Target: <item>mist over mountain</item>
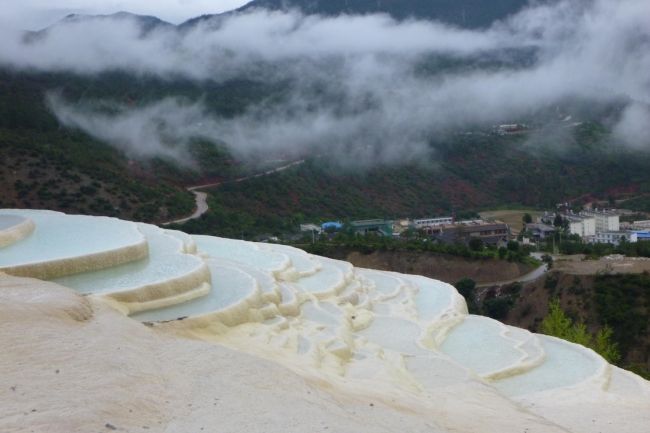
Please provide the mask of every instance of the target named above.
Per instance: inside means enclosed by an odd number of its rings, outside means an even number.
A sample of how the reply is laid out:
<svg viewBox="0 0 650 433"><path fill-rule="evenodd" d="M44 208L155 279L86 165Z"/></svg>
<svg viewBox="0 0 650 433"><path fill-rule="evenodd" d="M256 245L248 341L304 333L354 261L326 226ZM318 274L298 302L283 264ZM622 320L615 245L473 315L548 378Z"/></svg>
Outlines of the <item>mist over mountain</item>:
<svg viewBox="0 0 650 433"><path fill-rule="evenodd" d="M483 0L254 0L232 11L216 14L208 14L190 19L178 26L183 29L191 28L201 23L209 22L213 25L217 25L232 15L262 10L289 13L298 12L304 15L316 15L326 17L336 17L344 15L362 15L385 14L398 21L408 20L433 21L462 28L473 29L486 28L500 20L504 20L531 5L548 4L557 0L495 0L487 2Z"/></svg>
<svg viewBox="0 0 650 433"><path fill-rule="evenodd" d="M397 21L386 15L350 15L328 16L306 15L298 11L273 11L254 9L186 26L171 26L152 18L127 14L67 19L31 39L4 30L0 64L15 70L66 73L84 76L121 72L143 79L192 82L203 91L190 95L160 88L155 97L128 101L112 98L89 98L88 93L70 99L58 85L46 90L48 106L65 126L76 127L137 157L162 155L188 161L187 144L196 138L225 145L237 159L318 154L343 155L342 162L367 166L410 162L432 157L431 138L466 131L487 130L500 123L548 123L550 114L560 109L565 117L595 110L608 114L599 120L588 117L575 121L602 120L613 132L614 142L639 149L648 147L645 119L650 115L647 71L650 60L648 47L650 6L642 0L617 1L585 0L539 4L483 30L459 29L429 20ZM210 92L211 82L219 86L242 80L266 89L225 116L214 108L224 104L221 95ZM562 134L556 134L547 142L562 148Z"/></svg>
<svg viewBox="0 0 650 433"><path fill-rule="evenodd" d="M495 21L503 19L520 11L529 4L531 0L493 0L489 1L479 0L254 0L237 10L246 11L258 8L286 11L296 9L305 14L315 14L333 16L348 14L365 14L386 13L398 20L408 19L433 20L468 28L488 27Z"/></svg>
<svg viewBox="0 0 650 433"><path fill-rule="evenodd" d="M0 129L9 137L41 133L29 146L60 147L65 152L67 134L110 145L126 158L144 165L162 160L179 167L172 177L181 182L203 176L214 179L235 177L240 168L256 167L269 161L315 158L330 169L309 176L331 185L346 185L346 181L332 181L336 166L344 172L368 172L385 191L402 175L389 170L404 170L412 174L380 209L367 207L364 215L399 212L414 206L430 210L507 203L551 203L594 190L606 194L609 189L641 188L649 182L643 163L650 147L650 83L646 71L650 69L650 4L641 0L584 0L534 4L486 28L468 29L423 19L396 19L386 14L348 15L311 15L294 9L272 11L256 8L175 25L150 17L124 13L102 16L71 16L42 31L25 34L1 27L0 76ZM416 200L403 193L411 187L415 190L444 178L435 200ZM526 124L526 133L501 139L494 133L499 124ZM357 196L341 209L361 209ZM536 174L547 180L539 184L530 179ZM618 173L595 180L604 171ZM264 208L277 209L277 203L264 203ZM571 173L578 177L566 185Z"/></svg>
<svg viewBox="0 0 650 433"><path fill-rule="evenodd" d="M137 23L143 31L143 35L155 29L165 28L168 29L175 27L174 25L154 16L136 14L125 11L122 11L111 14L101 15L94 15L72 14L68 15L62 20L51 27L82 22L98 22L108 20L131 20Z"/></svg>

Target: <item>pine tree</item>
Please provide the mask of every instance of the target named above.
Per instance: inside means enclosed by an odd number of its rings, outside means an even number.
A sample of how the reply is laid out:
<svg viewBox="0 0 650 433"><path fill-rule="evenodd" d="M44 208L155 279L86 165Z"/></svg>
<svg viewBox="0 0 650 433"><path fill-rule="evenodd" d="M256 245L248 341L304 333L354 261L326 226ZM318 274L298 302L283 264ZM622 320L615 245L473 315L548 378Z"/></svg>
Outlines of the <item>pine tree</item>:
<svg viewBox="0 0 650 433"><path fill-rule="evenodd" d="M553 299L549 305L549 314L542 320L540 331L544 334L554 336L593 349L610 363L615 363L619 361L621 357L619 352L617 343L612 340L613 332L611 328L606 325L598 331L595 335L591 335L587 330L586 325L581 321L574 323L566 314L561 307L558 299Z"/></svg>

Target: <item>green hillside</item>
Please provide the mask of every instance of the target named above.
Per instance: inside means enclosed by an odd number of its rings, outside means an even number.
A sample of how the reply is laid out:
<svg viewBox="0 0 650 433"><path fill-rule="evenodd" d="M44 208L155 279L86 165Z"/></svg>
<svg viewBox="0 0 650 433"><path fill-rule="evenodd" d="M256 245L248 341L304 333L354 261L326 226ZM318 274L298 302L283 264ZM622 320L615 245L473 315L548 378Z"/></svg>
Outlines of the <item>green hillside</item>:
<svg viewBox="0 0 650 433"><path fill-rule="evenodd" d="M131 160L105 144L97 141L80 132L60 126L45 104L44 92L56 86L67 88L72 92L93 87L89 81L68 76L20 74L3 70L0 74L0 192L0 207L20 207L45 208L74 213L117 216L137 220L159 222L175 216L185 215L194 208L193 197L179 185L183 178L174 178L175 169L160 161L139 162Z"/></svg>
<svg viewBox="0 0 650 433"><path fill-rule="evenodd" d="M624 150L609 143L608 130L597 121L608 113L586 112L581 115L592 120L572 129L560 123L548 123L544 113L534 113L543 129L537 129L534 116L530 118L533 130L524 135L500 136L487 131L451 134L431 141L431 158L413 166L380 166L367 170L342 169L334 160L346 160L345 154L307 158L307 163L284 172L239 183L227 183L211 192L211 210L202 221L192 222L187 230L237 236L292 231L300 221L323 219L420 216L474 211L489 207L518 205L546 207L581 196L617 197L621 192L643 194L650 190L649 156L645 152ZM75 212L109 215L159 222L192 212L193 198L182 187L237 178L261 169L235 161L225 148L205 141L190 143L197 164L183 168L168 160L139 161L129 157L79 131L60 126L45 102L45 94L56 89L69 101L81 104L101 100L138 107L168 96L206 101L208 111L219 116L234 116L253 103L282 96L288 84L262 84L244 80L221 83L161 79L153 77L136 77L116 72L91 76L0 71L0 184L2 191L0 206L46 208ZM562 136L563 144L559 147L557 137Z"/></svg>
<svg viewBox="0 0 650 433"><path fill-rule="evenodd" d="M647 171L650 155L611 149L599 142L597 150L588 148L595 125L586 125L576 133L573 145L561 152L547 147L532 150L525 147L526 136L453 136L441 143L431 143L435 148L432 159L417 165L377 168L362 172L344 171L324 158L314 158L302 165L280 173L243 182L225 184L211 190L211 212L201 220L188 223L186 229L245 238L261 232L276 233L294 229L299 223L314 220L419 217L454 213L458 215L491 207L522 206L553 208L556 203L580 198L585 201L590 197L606 198L622 193L650 191L650 175Z"/></svg>

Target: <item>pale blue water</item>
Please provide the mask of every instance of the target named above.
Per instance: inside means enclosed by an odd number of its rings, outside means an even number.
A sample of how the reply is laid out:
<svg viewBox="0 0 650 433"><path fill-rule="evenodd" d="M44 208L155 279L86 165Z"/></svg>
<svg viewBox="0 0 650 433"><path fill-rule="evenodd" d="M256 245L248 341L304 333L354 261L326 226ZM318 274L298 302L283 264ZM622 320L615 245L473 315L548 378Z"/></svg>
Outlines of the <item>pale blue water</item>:
<svg viewBox="0 0 650 433"><path fill-rule="evenodd" d="M515 347L519 342L504 338L500 334L503 330L502 326L494 320L478 316L467 316L463 322L452 329L439 348L441 352L446 354L460 364L474 371L480 375L503 369L517 363L524 354Z"/></svg>
<svg viewBox="0 0 650 433"><path fill-rule="evenodd" d="M333 290L333 288L343 283L344 282L344 278L343 274L338 267L328 263L323 263L322 268L315 274L302 278L296 282L297 286L306 291L314 293L324 293Z"/></svg>
<svg viewBox="0 0 650 433"><path fill-rule="evenodd" d="M424 277L408 275L406 277L420 288L415 299L418 316L421 320L428 321L435 319L450 306L453 294L455 294L455 289L447 284Z"/></svg>
<svg viewBox="0 0 650 433"><path fill-rule="evenodd" d="M65 215L41 211L25 210L2 210L3 215L23 215L33 220L36 226L32 234L19 242L0 249L0 267L4 267L50 261L67 258L73 258L118 249L139 243L143 240L143 236L137 229L135 224L110 218L98 217Z"/></svg>
<svg viewBox="0 0 650 433"><path fill-rule="evenodd" d="M493 384L498 390L508 396L517 396L567 386L576 385L596 373L602 364L598 357L578 347L560 342L543 335L538 335L546 356L544 363L538 367L526 373L497 381Z"/></svg>
<svg viewBox="0 0 650 433"><path fill-rule="evenodd" d="M357 270L357 272L374 283L375 289L379 292L383 294L392 294L396 292L402 286L402 282L399 279L384 273L367 270Z"/></svg>
<svg viewBox="0 0 650 433"><path fill-rule="evenodd" d="M282 254L264 251L260 250L252 243L229 239L206 236L193 235L199 251L207 254L211 257L217 259L221 258L237 262L272 272L281 270L285 268L289 261L288 257Z"/></svg>
<svg viewBox="0 0 650 433"><path fill-rule="evenodd" d="M371 324L368 328L358 331L357 334L361 336L366 337L369 341L394 351L407 354L426 354L425 350L418 346L415 342L420 338L421 330L417 324L405 320L388 317L376 316Z"/></svg>
<svg viewBox="0 0 650 433"><path fill-rule="evenodd" d="M255 280L246 273L238 269L214 264L210 264L209 268L212 275L212 288L208 295L183 303L163 308L137 313L131 316L137 320L144 321L166 321L205 314L222 310L237 303L253 294L256 289Z"/></svg>
<svg viewBox="0 0 650 433"><path fill-rule="evenodd" d="M20 216L14 215L3 215L0 210L0 230L5 230L13 227L27 220L25 218Z"/></svg>
<svg viewBox="0 0 650 433"><path fill-rule="evenodd" d="M322 308L321 308L312 302L305 302L301 307L302 317L307 320L319 323L326 325L334 326L338 326L340 323L340 318L339 318Z"/></svg>
<svg viewBox="0 0 650 433"><path fill-rule="evenodd" d="M272 251L286 255L290 260L292 265L297 272L304 274L314 272L317 270L318 264L310 258L308 254L301 250L289 246L277 244L267 244L263 245L260 245L260 249L267 251Z"/></svg>
<svg viewBox="0 0 650 433"><path fill-rule="evenodd" d="M182 244L180 240L167 235L160 229L154 226L141 224L139 228L145 234L149 247L149 257L139 261L98 271L79 274L59 278L54 281L60 284L74 289L82 293L102 293L126 290L132 289L155 283L160 283L170 279L183 276L197 270L203 263L202 259L196 256L181 253Z"/></svg>

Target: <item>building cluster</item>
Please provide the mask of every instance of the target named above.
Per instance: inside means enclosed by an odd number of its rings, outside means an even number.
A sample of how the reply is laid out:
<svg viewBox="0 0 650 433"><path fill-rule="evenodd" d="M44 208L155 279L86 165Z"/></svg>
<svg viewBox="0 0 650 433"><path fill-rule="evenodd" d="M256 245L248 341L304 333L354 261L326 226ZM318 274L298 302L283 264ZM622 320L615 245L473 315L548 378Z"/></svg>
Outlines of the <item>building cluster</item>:
<svg viewBox="0 0 650 433"><path fill-rule="evenodd" d="M511 239L511 232L510 228L507 224L500 222L491 222L478 219L476 220L469 220L455 221L448 224L443 224L431 227L428 227L424 230L430 235L431 239L442 243L451 244L461 243L468 244L474 239L480 239L484 245L490 245L499 247L506 246L507 242Z"/></svg>
<svg viewBox="0 0 650 433"><path fill-rule="evenodd" d="M360 235L373 234L389 237L400 237L411 231L416 231L434 241L447 244L455 244L462 243L468 245L475 239L480 239L484 245L501 247L506 245L508 241L513 239L513 234L508 224L498 221L486 221L481 219L467 220L457 220L449 215L428 218L391 220L383 219L373 219L353 221L345 225L340 222L326 222L320 225L310 224L301 224L301 231L314 234L333 233L344 229ZM650 220L627 223L620 223L620 213L615 210L605 209L593 209L577 213L569 211L559 212L546 212L534 223L526 224L523 239L524 245L534 241L541 241L553 237L558 230L560 222L569 234L578 236L586 243L604 243L618 245L622 242L650 241Z"/></svg>
<svg viewBox="0 0 650 433"><path fill-rule="evenodd" d="M570 234L579 236L583 241L591 243L604 243L618 245L624 241L633 243L642 240L650 240L650 222L641 221L623 226L620 221L620 215L616 210L602 209L594 209L577 213L569 212L559 214L555 213L545 213L538 223L526 225L526 231L535 239L544 239L552 235L556 229L553 225L559 215L565 224Z"/></svg>
<svg viewBox="0 0 650 433"><path fill-rule="evenodd" d="M480 239L484 245L505 246L512 237L510 228L507 224L500 222L490 222L479 219L471 220L461 220L457 221L452 217L429 217L431 218L391 220L381 219L360 220L350 222L348 228L353 232L360 235L373 234L390 237L399 237L410 230L414 230L427 236L432 240L443 243L452 244L461 243L468 244L474 239ZM301 231L312 231L316 233L327 232L326 227L332 227L332 223L324 223L320 227L313 224L307 224L301 225Z"/></svg>

